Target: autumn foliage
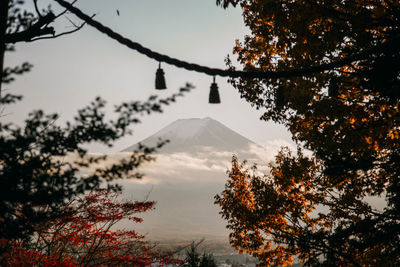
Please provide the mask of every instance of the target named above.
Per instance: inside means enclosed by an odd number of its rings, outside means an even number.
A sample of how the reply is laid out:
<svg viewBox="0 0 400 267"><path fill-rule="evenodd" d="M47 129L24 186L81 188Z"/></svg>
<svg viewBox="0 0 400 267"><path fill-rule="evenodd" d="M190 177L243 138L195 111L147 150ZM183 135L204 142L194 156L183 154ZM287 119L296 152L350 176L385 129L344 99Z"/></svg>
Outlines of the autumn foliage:
<svg viewBox="0 0 400 267"><path fill-rule="evenodd" d="M222 214L229 222L228 228L234 231L230 236L232 244L241 252L250 252L261 260L276 265L293 264L293 257L302 249L294 241L300 238L301 231L319 228L319 224L324 225L327 221L313 218L309 215L324 198L323 193L318 192L319 184L315 182L319 178L317 174L318 170L317 164L300 153L296 157L292 157L289 149L284 149L277 155L276 164L270 164L271 171L269 176L258 175L255 165L251 170L247 169L245 163L240 164L235 157L232 163L232 168L228 173L230 178L224 191L216 199L216 203L222 206Z"/></svg>
<svg viewBox="0 0 400 267"><path fill-rule="evenodd" d="M122 201L119 194L104 190L86 195L69 203L64 208L64 215L40 226L35 232L31 240L27 241L12 241L2 240L2 248L6 250L2 257L2 266L104 266L146 266L154 262L162 263L177 262L172 256L172 252L161 252L156 249L155 245L146 240L144 235L139 234L133 230L120 230L117 224L124 220L127 223L139 223L143 220L136 215L151 210L156 202L148 201Z"/></svg>
<svg viewBox="0 0 400 267"><path fill-rule="evenodd" d="M231 79L231 83L250 104L264 111L261 119L275 121L285 125L300 148L296 156L285 148L278 154L268 173L262 174L239 163L234 158L226 188L216 199L231 230L231 243L240 251L249 253L258 257L264 265L288 265L297 259L309 265L352 266L396 266L400 264L400 107L400 1L386 0L356 0L348 1L326 0L319 1L299 0L294 1L280 0L251 1L239 0L222 0L217 2L224 6L238 5L242 8L244 20L252 32L241 41L237 41L234 52L246 70L259 69L273 71L295 70L294 75L268 79ZM378 209L373 203L377 201L384 202L385 206ZM309 150L308 156L304 156L303 149ZM234 68L228 57L228 66ZM311 72L308 67L316 67Z"/></svg>

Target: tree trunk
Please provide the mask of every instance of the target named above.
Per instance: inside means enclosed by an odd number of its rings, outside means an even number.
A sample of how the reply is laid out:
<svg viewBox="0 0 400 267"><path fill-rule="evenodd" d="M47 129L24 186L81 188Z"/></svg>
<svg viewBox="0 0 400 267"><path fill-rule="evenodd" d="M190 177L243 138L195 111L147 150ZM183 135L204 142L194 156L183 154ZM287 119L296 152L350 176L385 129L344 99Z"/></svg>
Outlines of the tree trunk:
<svg viewBox="0 0 400 267"><path fill-rule="evenodd" d="M0 79L1 77L0 84L0 97L1 99L2 81L4 65L4 58L6 45L5 44L5 38L7 26L8 12L9 4L10 0L0 0Z"/></svg>

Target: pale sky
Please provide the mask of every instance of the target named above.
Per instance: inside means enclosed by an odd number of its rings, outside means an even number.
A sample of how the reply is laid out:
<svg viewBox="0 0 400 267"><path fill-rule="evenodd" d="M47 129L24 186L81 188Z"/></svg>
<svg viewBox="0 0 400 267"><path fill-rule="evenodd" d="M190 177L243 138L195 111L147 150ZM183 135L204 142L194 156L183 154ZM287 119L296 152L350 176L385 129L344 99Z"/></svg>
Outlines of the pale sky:
<svg viewBox="0 0 400 267"><path fill-rule="evenodd" d="M143 100L153 94L167 96L175 92L188 81L197 88L171 106L165 108L165 113L142 117L142 123L134 126L134 135L126 137L117 142L111 149L96 145L89 146L92 152L112 152L119 151L151 135L170 123L181 118L197 118L210 117L217 120L246 137L260 144L273 140L290 140L290 134L281 126L258 120L261 114L240 98L236 90L223 78L217 77L222 103L218 105L208 105L208 95L212 77L163 64L168 89L161 92L154 90L155 73L158 66L157 62L119 44L89 26L85 26L81 31L56 39L25 43L17 45L17 52L7 54L5 60L7 67L27 61L35 65L32 72L19 78L12 85L4 87L13 93L24 94L24 100L20 104L7 107L4 119L20 123L31 110L42 109L48 113L56 112L61 115L60 124L74 116L77 109L83 107L99 95L108 102L107 110L111 113L113 105L127 100ZM76 5L88 14L96 14L95 19L110 27L125 36L155 51L188 61L213 67L225 68L224 58L231 53L236 39L242 39L248 31L244 26L240 9L223 9L215 5L215 0L107 0L79 0ZM68 21L64 20L56 26L58 31L70 30ZM43 8L53 1L38 1ZM58 4L53 2L53 10L60 10ZM68 15L75 23L80 21L72 15ZM116 14L119 9L120 17Z"/></svg>

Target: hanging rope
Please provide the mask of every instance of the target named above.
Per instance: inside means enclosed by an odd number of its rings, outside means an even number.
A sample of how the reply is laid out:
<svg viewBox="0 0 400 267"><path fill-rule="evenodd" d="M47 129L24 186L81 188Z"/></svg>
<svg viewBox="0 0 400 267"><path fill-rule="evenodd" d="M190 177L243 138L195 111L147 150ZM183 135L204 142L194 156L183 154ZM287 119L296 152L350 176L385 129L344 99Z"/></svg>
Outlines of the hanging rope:
<svg viewBox="0 0 400 267"><path fill-rule="evenodd" d="M64 0L54 0L59 4L94 28L122 44L157 61L166 63L175 66L179 68L183 68L189 71L195 71L213 76L217 76L237 78L258 78L262 79L275 78L287 78L308 75L334 69L351 63L356 61L365 59L369 57L374 53L384 50L395 45L399 41L400 36L397 36L390 41L373 47L372 48L336 61L316 66L279 71L248 71L226 70L204 66L184 61L155 52L150 49L145 47L140 44L120 35L84 13L80 10Z"/></svg>

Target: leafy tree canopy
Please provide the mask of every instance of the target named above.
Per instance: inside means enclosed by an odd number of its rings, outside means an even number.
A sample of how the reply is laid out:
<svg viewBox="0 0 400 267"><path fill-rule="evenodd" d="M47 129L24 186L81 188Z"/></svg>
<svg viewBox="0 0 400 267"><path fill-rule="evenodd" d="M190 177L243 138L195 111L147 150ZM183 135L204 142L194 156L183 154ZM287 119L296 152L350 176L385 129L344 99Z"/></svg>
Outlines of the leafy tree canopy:
<svg viewBox="0 0 400 267"><path fill-rule="evenodd" d="M120 194L105 190L101 190L96 193L92 192L84 196L80 196L61 207L65 212L62 216L44 223L37 228L31 240L6 241L7 252L0 259L2 266L114 266L148 266L155 262L162 264L171 263L182 263L172 257L172 252L160 251L142 235L133 230L120 229L114 230L114 226L123 220L128 220L135 223L141 223L143 218L137 217L139 213L146 212L154 207L155 202L149 201L124 201L120 199Z"/></svg>
<svg viewBox="0 0 400 267"><path fill-rule="evenodd" d="M297 156L284 149L278 154L275 163L271 165L271 173L265 176L249 170L234 159L226 189L216 199L231 230L231 243L239 249L255 255L268 264L288 264L296 257L309 264L358 265L400 264L400 215L399 144L400 114L399 109L400 87L400 3L393 0L374 0L338 1L334 0L258 1L221 0L216 2L224 7L240 5L246 25L251 29L251 33L241 42L237 41L234 51L245 69L280 70L299 69L299 76L292 78L262 79L231 79L231 83L252 106L265 110L262 120L271 120L285 124L296 142L311 152L311 157L305 157L300 148ZM307 67L336 62L342 59L350 59L347 63L332 66L331 70L316 72L301 71ZM367 197L385 198L387 205L384 210L376 210L366 201ZM229 57L226 62L233 69ZM353 61L354 55L363 55Z"/></svg>
<svg viewBox="0 0 400 267"><path fill-rule="evenodd" d="M104 109L107 102L99 97L89 105L79 110L73 120L63 125L57 124L58 114L46 114L41 110L31 112L22 126L11 123L0 122L0 238L13 239L29 239L42 223L63 216L65 205L80 195L98 189L100 184L108 185L109 189L120 190L120 186L109 182L122 178L141 178L141 174L136 171L140 164L154 159L149 155L167 141L162 139L156 147L141 147L128 158L109 166L103 166L107 156L95 156L88 154L85 145L95 141L112 147L114 141L132 132L131 126L141 122L140 117L154 113L162 112L163 106L168 105L193 88L189 83L176 93L164 99L152 96L145 102L134 101L122 103L114 107L115 120L106 120ZM0 2L0 42L1 84L6 85L14 81L17 75L21 75L31 70L31 63L24 63L20 66L3 68L4 51L14 51L14 44L20 42L30 42L42 39L54 38L77 31L85 24L75 25L71 31L57 33L53 25L56 20L67 13L67 9L55 15L50 7L44 10L39 10L36 0L32 1L35 9L31 11L27 10L23 0L8 0ZM23 97L4 93L0 98L1 107L17 102ZM77 157L72 161L65 159L73 153ZM88 171L94 166L94 171Z"/></svg>
<svg viewBox="0 0 400 267"><path fill-rule="evenodd" d="M141 178L141 174L136 171L140 164L154 159L149 155L166 142L161 140L157 147L141 147L129 157L109 166L104 166L100 163L107 161L107 156L95 156L88 154L84 146L91 142L99 142L108 145L130 132L129 126L140 122L139 116L162 111L161 106L174 101L176 97L189 90L192 86L188 85L181 89L180 93L166 99L158 99L153 96L146 102L129 102L114 107L118 118L111 121L106 121L104 109L105 101L98 97L91 105L78 111L74 122L68 122L64 127L57 125L54 121L59 117L55 114L47 115L42 111L32 112L22 127L9 123L0 123L0 184L0 217L1 223L0 236L9 238L29 236L35 225L50 219L49 216L58 216L59 206L81 194L90 191L99 187L101 182L110 182L117 179L126 178ZM64 158L73 153L78 157L72 162ZM48 209L37 209L37 206L48 205ZM110 189L120 189L114 184L109 184ZM94 171L89 171L93 166L97 166Z"/></svg>

